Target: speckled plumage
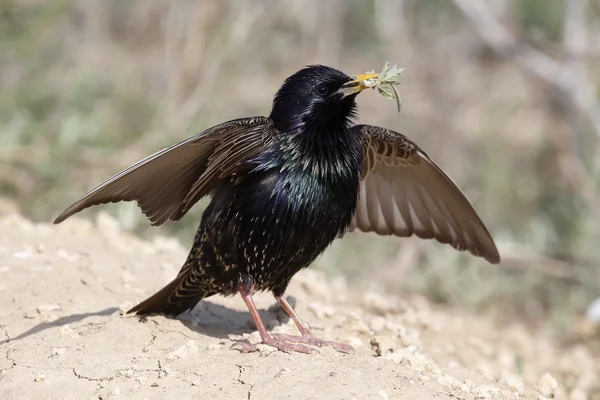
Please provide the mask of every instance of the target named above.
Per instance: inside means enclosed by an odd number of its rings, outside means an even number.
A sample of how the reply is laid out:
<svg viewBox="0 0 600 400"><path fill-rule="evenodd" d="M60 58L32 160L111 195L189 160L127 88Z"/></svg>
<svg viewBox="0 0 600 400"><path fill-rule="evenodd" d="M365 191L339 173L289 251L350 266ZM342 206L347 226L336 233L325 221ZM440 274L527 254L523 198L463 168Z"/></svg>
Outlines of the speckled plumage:
<svg viewBox="0 0 600 400"><path fill-rule="evenodd" d="M352 229L402 236L416 235L425 238L435 238L439 241L484 257L491 262L499 262L499 255L487 230L462 193L425 153L403 135L386 129L367 125L353 126L356 90L349 94L344 90L353 79L339 71L325 66L312 66L301 70L287 79L275 97L270 117L258 117L228 121L147 158L110 179L70 207L56 219L56 223L91 205L126 200L136 200L152 224L159 225L169 220L178 220L202 197L209 195L213 198L204 213L190 253L178 276L159 292L130 310L139 314L158 313L176 315L192 308L203 298L216 294L231 295L240 292L256 321L264 341L284 350L305 351L288 347L267 334L250 298L254 290L270 290L293 318L308 344L327 343L313 339L307 327L298 319L282 297L290 280L299 270L308 266L337 237Z"/></svg>

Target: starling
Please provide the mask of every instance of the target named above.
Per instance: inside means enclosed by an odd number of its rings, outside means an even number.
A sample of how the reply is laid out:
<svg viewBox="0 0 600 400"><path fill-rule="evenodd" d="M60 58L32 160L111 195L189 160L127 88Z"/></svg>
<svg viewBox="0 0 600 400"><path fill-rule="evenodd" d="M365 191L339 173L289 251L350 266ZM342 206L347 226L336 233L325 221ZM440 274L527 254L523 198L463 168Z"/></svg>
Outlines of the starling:
<svg viewBox="0 0 600 400"><path fill-rule="evenodd" d="M492 238L469 202L447 175L413 142L401 134L382 127L352 124L356 113L355 98L377 74L350 76L328 66L314 65L302 69L286 79L274 98L270 116L237 119L217 125L144 159L112 177L76 202L55 219L56 224L91 205L134 200L154 226L181 219L199 199L209 195L212 200L204 212L189 255L176 278L157 293L131 309L129 313L178 315L193 308L200 300L216 294L227 295L240 294L257 326L263 343L284 351L310 352L310 346L331 346L342 352L352 351L351 345L316 338L287 302L284 293L292 277L310 264L337 238L352 230L405 237L433 238L497 264L501 259ZM299 336L271 334L266 330L253 301L253 292L269 290L301 332ZM257 347L245 342L239 350L252 351Z"/></svg>

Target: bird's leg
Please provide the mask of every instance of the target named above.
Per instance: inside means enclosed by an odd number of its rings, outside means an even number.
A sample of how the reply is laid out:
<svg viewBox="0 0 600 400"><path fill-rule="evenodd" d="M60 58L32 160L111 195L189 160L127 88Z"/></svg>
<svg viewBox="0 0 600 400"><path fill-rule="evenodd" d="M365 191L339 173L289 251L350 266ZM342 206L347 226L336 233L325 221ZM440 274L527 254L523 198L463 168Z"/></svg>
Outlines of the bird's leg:
<svg viewBox="0 0 600 400"><path fill-rule="evenodd" d="M293 343L289 343L284 340L278 339L269 334L266 329L256 307L252 297L254 290L253 284L240 283L238 287L241 296L249 310L250 313L256 325L262 340L262 343L276 348L281 351L289 353L293 351L309 354L311 353L310 347L301 344ZM232 347L245 353L249 352L258 351L256 345L244 342L237 342Z"/></svg>
<svg viewBox="0 0 600 400"><path fill-rule="evenodd" d="M272 337L288 342L303 343L318 346L330 346L339 352L348 353L355 351L352 346L343 343L321 339L313 335L305 323L300 319L295 311L283 296L274 296L284 310L294 322L301 334L301 336L294 336L274 333Z"/></svg>

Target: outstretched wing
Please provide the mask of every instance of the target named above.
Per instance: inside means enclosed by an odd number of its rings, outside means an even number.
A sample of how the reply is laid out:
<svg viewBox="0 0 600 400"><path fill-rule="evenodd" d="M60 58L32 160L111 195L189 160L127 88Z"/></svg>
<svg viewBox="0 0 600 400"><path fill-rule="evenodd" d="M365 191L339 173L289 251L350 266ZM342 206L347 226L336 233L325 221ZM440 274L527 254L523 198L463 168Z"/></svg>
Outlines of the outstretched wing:
<svg viewBox="0 0 600 400"><path fill-rule="evenodd" d="M210 192L216 182L232 175L239 171L245 161L251 159L272 143L274 130L271 120L265 117L255 117L229 121L213 127L166 149L160 151L142 160L112 177L72 205L56 218L54 223L58 224L75 213L94 205L123 201L135 201L152 224L158 226L169 220L179 220L201 198Z"/></svg>
<svg viewBox="0 0 600 400"><path fill-rule="evenodd" d="M442 170L414 143L400 133L374 126L361 125L353 127L362 138L364 151L363 171L356 212L350 228L368 232L374 231L382 235L410 236L415 235L422 238L434 238L440 242L449 244L459 250L467 250L477 256L483 257L491 263L499 263L500 257L493 240L483 223L469 202L460 190Z"/></svg>

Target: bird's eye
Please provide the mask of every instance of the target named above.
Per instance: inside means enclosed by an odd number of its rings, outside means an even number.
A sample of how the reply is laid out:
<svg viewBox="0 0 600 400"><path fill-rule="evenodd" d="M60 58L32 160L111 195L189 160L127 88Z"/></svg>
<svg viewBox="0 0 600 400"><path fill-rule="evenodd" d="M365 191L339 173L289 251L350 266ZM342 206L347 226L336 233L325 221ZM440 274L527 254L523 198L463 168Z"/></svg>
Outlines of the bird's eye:
<svg viewBox="0 0 600 400"><path fill-rule="evenodd" d="M327 87L325 86L320 86L316 88L319 95L323 96L327 95L329 91Z"/></svg>

